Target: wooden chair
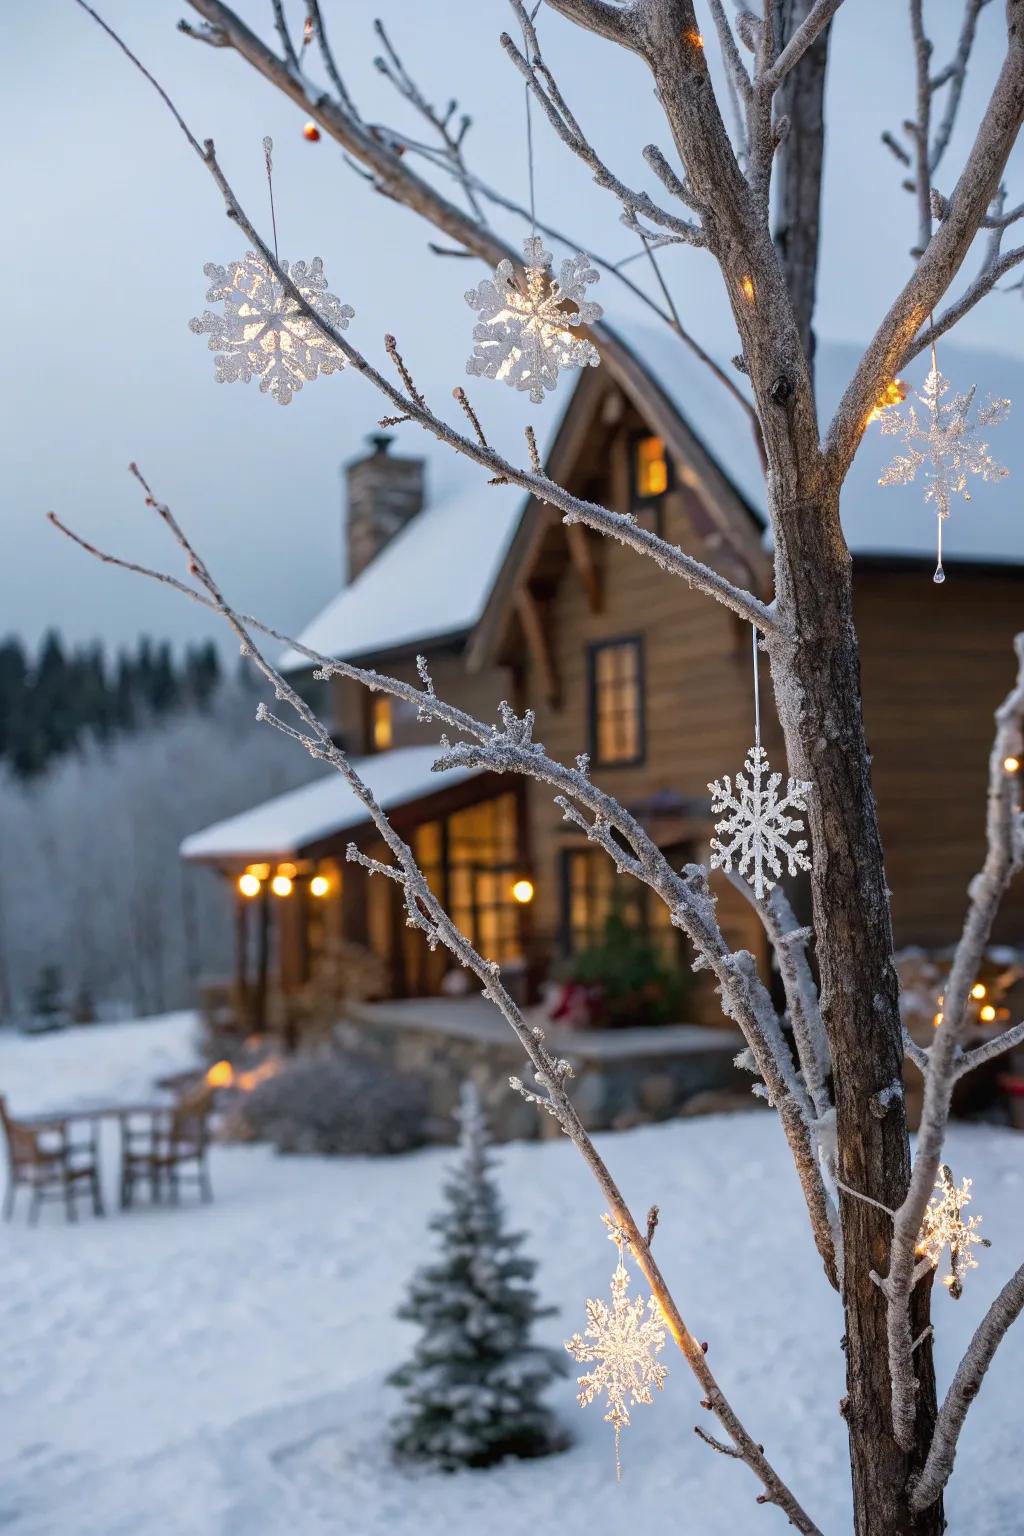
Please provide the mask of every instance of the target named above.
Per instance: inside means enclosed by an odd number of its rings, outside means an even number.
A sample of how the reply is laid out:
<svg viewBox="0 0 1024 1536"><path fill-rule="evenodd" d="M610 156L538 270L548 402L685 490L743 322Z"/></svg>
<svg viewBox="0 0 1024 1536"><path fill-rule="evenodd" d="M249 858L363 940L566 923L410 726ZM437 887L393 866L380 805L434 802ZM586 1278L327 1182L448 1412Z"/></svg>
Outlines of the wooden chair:
<svg viewBox="0 0 1024 1536"><path fill-rule="evenodd" d="M36 1224L43 1201L47 1199L63 1199L67 1221L77 1221L76 1203L79 1193L90 1194L95 1215L103 1216L99 1163L98 1125L90 1119L88 1140L76 1141L72 1135L73 1117L56 1117L50 1122L20 1122L9 1116L5 1099L0 1095L0 1112L8 1153L8 1180L3 1206L3 1217L6 1222L12 1218L18 1187L23 1186L32 1191L28 1223Z"/></svg>
<svg viewBox="0 0 1024 1536"><path fill-rule="evenodd" d="M152 1201L159 1204L166 1188L172 1203L177 1203L182 1182L196 1183L204 1204L213 1199L208 1167L210 1093L205 1089L197 1094L183 1096L174 1106L146 1111L144 1121L140 1113L126 1112L121 1118L122 1160L121 1185L121 1205L125 1210L131 1207L137 1182L147 1182Z"/></svg>

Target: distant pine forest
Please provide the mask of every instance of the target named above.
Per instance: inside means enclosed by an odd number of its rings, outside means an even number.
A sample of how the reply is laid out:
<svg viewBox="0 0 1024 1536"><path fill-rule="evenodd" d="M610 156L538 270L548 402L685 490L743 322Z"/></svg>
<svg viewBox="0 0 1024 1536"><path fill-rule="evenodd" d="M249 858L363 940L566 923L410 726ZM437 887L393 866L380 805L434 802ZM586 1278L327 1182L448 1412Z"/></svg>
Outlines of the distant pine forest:
<svg viewBox="0 0 1024 1536"><path fill-rule="evenodd" d="M177 659L170 644L142 637L133 649L123 649L110 659L99 642L67 647L55 631L44 636L34 657L16 636L0 641L0 762L16 779L29 780L45 772L53 762L91 741L104 742L149 727L162 717L183 710L208 708L222 681L221 660L211 640L189 645Z"/></svg>

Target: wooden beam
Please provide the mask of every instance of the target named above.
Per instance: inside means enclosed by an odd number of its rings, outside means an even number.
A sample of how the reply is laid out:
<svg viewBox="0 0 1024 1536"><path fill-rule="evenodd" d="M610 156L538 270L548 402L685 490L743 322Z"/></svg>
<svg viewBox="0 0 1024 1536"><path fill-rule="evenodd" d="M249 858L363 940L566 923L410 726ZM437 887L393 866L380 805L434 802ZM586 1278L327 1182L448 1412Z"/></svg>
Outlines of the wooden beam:
<svg viewBox="0 0 1024 1536"><path fill-rule="evenodd" d="M538 671L545 700L554 708L559 708L561 701L561 688L540 607L531 590L523 585L517 592L515 601L516 611L522 626L532 661Z"/></svg>
<svg viewBox="0 0 1024 1536"><path fill-rule="evenodd" d="M593 538L582 524L572 523L564 528L573 565L582 583L590 612L596 614L603 610L603 592L602 573L596 561Z"/></svg>

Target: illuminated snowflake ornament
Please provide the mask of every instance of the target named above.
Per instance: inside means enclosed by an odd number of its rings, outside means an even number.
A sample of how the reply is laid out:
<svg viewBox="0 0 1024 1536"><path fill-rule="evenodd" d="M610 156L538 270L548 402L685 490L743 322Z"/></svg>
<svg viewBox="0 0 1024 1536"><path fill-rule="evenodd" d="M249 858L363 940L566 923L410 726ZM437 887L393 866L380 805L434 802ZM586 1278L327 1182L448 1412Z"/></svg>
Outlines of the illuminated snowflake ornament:
<svg viewBox="0 0 1024 1536"><path fill-rule="evenodd" d="M603 308L586 297L587 286L599 280L599 274L583 253L562 261L557 280L551 273L552 256L536 235L523 242L525 272L521 279L508 258L501 261L492 276L465 293L466 302L481 317L473 332L474 348L466 367L469 375L501 380L521 391L529 390L531 402L542 403L545 391L555 390L560 370L599 365L599 354L591 342L573 333L574 328L600 320Z"/></svg>
<svg viewBox="0 0 1024 1536"><path fill-rule="evenodd" d="M618 1262L611 1281L611 1306L600 1300L586 1300L587 1326L584 1336L577 1332L565 1344L566 1349L579 1364L595 1363L595 1369L577 1377L579 1405L587 1406L603 1394L609 1408L603 1418L613 1426L615 1437L616 1475L621 1478L620 1443L622 1430L630 1425L629 1404L652 1404L652 1389L663 1390L668 1369L655 1360L665 1344L665 1331L658 1319L661 1313L655 1298L627 1298L629 1279L623 1260L624 1239L607 1216L603 1218L618 1252Z"/></svg>
<svg viewBox="0 0 1024 1536"><path fill-rule="evenodd" d="M223 303L223 313L206 312L188 322L193 333L209 335L209 349L215 353L215 375L218 382L248 382L254 377L260 378L260 390L286 406L305 383L343 369L346 359L340 349L327 338L287 292L262 256L250 250L242 260L225 267L210 262L203 269L211 284L206 296L208 303ZM280 263L308 304L336 330L345 330L355 311L329 292L321 258L309 262Z"/></svg>
<svg viewBox="0 0 1024 1536"><path fill-rule="evenodd" d="M910 484L921 468L926 485L925 502L933 504L938 520L938 561L934 578L937 584L945 580L942 564L942 523L949 517L952 497L959 495L970 502L969 476L976 475L985 480L1003 480L1010 472L991 457L987 443L977 436L982 429L1005 422L1012 403L1006 398L990 399L977 412L974 422L967 421L977 390L973 387L965 394L957 392L947 401L950 384L937 368L933 355L932 366L917 397L925 412L921 419L912 403L904 414L894 408L883 409L879 416L881 433L902 438L905 451L896 455L880 477L879 484L883 486Z"/></svg>
<svg viewBox="0 0 1024 1536"><path fill-rule="evenodd" d="M958 1187L948 1166L944 1164L940 1167L934 1195L925 1211L916 1251L919 1257L937 1269L944 1248L949 1248L950 1270L942 1279L953 1299L959 1299L963 1291L963 1276L967 1270L979 1267L971 1249L976 1245L991 1246L989 1241L977 1234L982 1218L970 1215L965 1221L962 1214L963 1208L972 1198L970 1191L972 1181L965 1178Z"/></svg>
<svg viewBox="0 0 1024 1536"><path fill-rule="evenodd" d="M759 901L774 888L785 863L790 877L811 868L806 839L788 842L789 834L805 830L803 820L789 813L807 810L806 798L813 786L808 782L788 778L784 795L778 793L783 777L779 772L769 772L768 757L759 743L748 750L744 765L750 781L740 772L736 773L735 789L728 775L709 784L714 815L727 814L714 825L719 836L711 840L711 868L732 872L734 864L739 874L751 884Z"/></svg>

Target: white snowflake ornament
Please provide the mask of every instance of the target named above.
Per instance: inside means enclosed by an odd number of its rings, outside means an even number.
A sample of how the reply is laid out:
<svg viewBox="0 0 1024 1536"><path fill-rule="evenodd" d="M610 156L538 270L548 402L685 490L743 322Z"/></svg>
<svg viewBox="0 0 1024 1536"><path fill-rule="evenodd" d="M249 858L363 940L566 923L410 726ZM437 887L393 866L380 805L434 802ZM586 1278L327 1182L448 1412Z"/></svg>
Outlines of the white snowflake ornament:
<svg viewBox="0 0 1024 1536"><path fill-rule="evenodd" d="M804 821L789 812L807 810L806 799L812 788L812 783L788 778L784 795L778 793L783 777L779 772L770 772L766 751L758 744L749 749L744 764L749 781L738 771L734 789L730 775L709 784L713 814L727 813L714 827L718 837L711 839L710 867L731 872L735 864L739 874L751 884L759 901L772 890L782 874L783 860L790 876L811 869L806 838L790 844L789 835L804 830Z"/></svg>
<svg viewBox="0 0 1024 1536"><path fill-rule="evenodd" d="M204 265L204 273L211 281L206 302L224 304L222 315L208 310L188 323L193 333L209 335L209 349L215 353L215 375L218 382L249 382L252 377L260 378L260 390L286 406L307 381L341 370L347 361L339 348L325 337L314 321L299 308L262 256L250 250L241 261L231 263L227 268L211 263ZM309 263L280 264L307 303L336 330L345 330L355 311L329 292L321 258L315 258Z"/></svg>
<svg viewBox="0 0 1024 1536"><path fill-rule="evenodd" d="M944 1163L940 1168L933 1195L925 1211L917 1246L917 1255L934 1268L938 1267L943 1250L948 1248L950 1268L942 1280L953 1299L961 1298L965 1271L979 1267L971 1249L977 1245L988 1247L991 1243L977 1232L983 1218L976 1216L963 1217L963 1207L971 1201L972 1180L965 1178L958 1187L949 1168Z"/></svg>
<svg viewBox="0 0 1024 1536"><path fill-rule="evenodd" d="M627 1299L629 1279L623 1260L624 1237L607 1215L603 1218L618 1252L618 1262L611 1281L611 1306L600 1300L586 1300L587 1325L585 1336L577 1332L564 1345L577 1362L587 1364L596 1362L595 1369L577 1378L579 1405L586 1406L604 1393L608 1407L604 1420L612 1424L615 1435L616 1473L621 1478L620 1445L622 1430L630 1425L629 1403L651 1405L653 1387L662 1391L668 1370L655 1359L665 1344L665 1331L658 1319L661 1311L654 1297Z"/></svg>
<svg viewBox="0 0 1024 1536"><path fill-rule="evenodd" d="M896 455L880 477L880 486L905 485L916 479L919 468L926 483L925 502L933 504L938 520L938 561L934 581L943 582L941 537L943 521L949 517L953 495L961 495L970 502L969 475L976 475L985 480L1000 480L1010 472L991 457L987 443L977 436L982 429L1005 422L1012 403L1006 398L990 399L977 412L974 422L967 421L977 391L974 386L965 394L957 392L947 401L950 383L938 369L933 355L932 366L917 397L925 412L921 420L913 403L903 413L892 407L882 410L879 417L882 434L901 438L906 451Z"/></svg>
<svg viewBox="0 0 1024 1536"><path fill-rule="evenodd" d="M481 317L473 332L474 348L466 367L469 375L501 380L521 391L529 390L531 402L542 403L545 390L555 390L560 370L599 365L599 354L591 342L573 334L573 328L599 320L604 310L586 297L587 286L598 281L600 275L583 253L562 261L557 280L551 273L552 256L538 236L532 236L523 243L525 274L519 279L510 260L502 259L492 276L465 293L466 302Z"/></svg>

